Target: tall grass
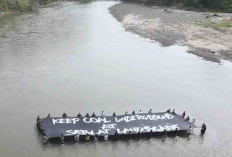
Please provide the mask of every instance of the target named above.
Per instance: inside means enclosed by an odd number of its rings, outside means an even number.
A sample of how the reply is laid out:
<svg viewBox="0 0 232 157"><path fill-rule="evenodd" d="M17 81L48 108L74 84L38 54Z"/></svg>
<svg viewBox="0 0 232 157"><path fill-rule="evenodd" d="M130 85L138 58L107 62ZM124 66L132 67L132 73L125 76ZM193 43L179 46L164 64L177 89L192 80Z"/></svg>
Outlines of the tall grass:
<svg viewBox="0 0 232 157"><path fill-rule="evenodd" d="M0 12L9 11L18 11L22 12L36 9L38 5L46 5L51 3L51 0L0 0ZM55 1L57 0L52 0Z"/></svg>

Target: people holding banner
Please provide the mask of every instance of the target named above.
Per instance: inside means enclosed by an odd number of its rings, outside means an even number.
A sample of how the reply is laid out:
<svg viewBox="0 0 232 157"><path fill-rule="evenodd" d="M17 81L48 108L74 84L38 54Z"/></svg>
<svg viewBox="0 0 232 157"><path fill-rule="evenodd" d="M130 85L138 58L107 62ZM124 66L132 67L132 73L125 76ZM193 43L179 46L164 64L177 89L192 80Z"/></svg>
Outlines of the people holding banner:
<svg viewBox="0 0 232 157"><path fill-rule="evenodd" d="M77 142L79 141L80 137L81 136L77 133L74 137L74 141Z"/></svg>
<svg viewBox="0 0 232 157"><path fill-rule="evenodd" d="M126 110L125 115L128 115L128 112Z"/></svg>
<svg viewBox="0 0 232 157"><path fill-rule="evenodd" d="M148 114L152 114L152 109L150 109L148 113Z"/></svg>
<svg viewBox="0 0 232 157"><path fill-rule="evenodd" d="M165 112L170 113L171 113L171 109L169 109Z"/></svg>
<svg viewBox="0 0 232 157"><path fill-rule="evenodd" d="M135 111L134 112L133 110L132 115L135 115Z"/></svg>
<svg viewBox="0 0 232 157"><path fill-rule="evenodd" d="M142 112L140 109L139 113L141 114Z"/></svg>
<svg viewBox="0 0 232 157"><path fill-rule="evenodd" d="M88 112L85 116L86 117L90 117Z"/></svg>
<svg viewBox="0 0 232 157"><path fill-rule="evenodd" d="M116 113L114 111L113 116L116 116Z"/></svg>

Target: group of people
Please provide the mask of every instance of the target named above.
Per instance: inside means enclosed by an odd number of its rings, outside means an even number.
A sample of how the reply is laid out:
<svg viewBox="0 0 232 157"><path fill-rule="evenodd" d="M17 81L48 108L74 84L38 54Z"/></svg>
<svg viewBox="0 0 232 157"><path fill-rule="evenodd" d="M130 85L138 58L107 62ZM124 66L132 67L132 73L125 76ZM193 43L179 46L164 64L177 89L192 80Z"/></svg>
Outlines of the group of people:
<svg viewBox="0 0 232 157"><path fill-rule="evenodd" d="M185 111L184 111L181 116L186 120L184 121L190 121L190 117L188 115L185 119L186 113ZM177 115L176 114L175 110L174 108L171 112L171 109L169 109L165 112L173 114Z"/></svg>
<svg viewBox="0 0 232 157"><path fill-rule="evenodd" d="M84 117L97 117L94 111L91 116L88 112L85 116ZM104 118L105 116L104 111L102 111L100 115L100 118ZM62 118L67 118L68 117L66 113L65 112L62 114ZM83 117L84 116L79 112L76 117L81 118L79 117ZM152 110L151 108L148 112L148 114L152 114ZM131 111L133 112L130 114L135 115L136 114L135 111ZM48 113L47 118L51 118L51 115L49 114ZM128 115L129 114L127 110L125 113L125 115ZM117 116L115 111L112 116ZM139 114L143 113L140 109Z"/></svg>
<svg viewBox="0 0 232 157"><path fill-rule="evenodd" d="M85 116L84 117L97 117L94 111L91 116L88 112ZM141 111L143 110L139 110L139 113L137 113L134 111L132 111L131 115L140 114L144 113ZM102 111L100 115L101 118L104 118L105 116L104 111ZM68 117L66 113L65 112L62 114L62 118L66 118ZM175 108L171 113L170 109L166 111L169 113L176 114L175 112ZM76 117L81 118L79 117L83 117L84 116L79 112ZM148 114L152 114L152 110L151 108L148 112ZM111 116L117 116L115 111L114 113L113 111L113 115ZM47 118L51 118L51 115L49 114L48 113ZM128 110L127 112L126 110L125 115L129 115ZM181 115L184 117L185 117L185 112ZM189 117L186 118L189 119Z"/></svg>
<svg viewBox="0 0 232 157"><path fill-rule="evenodd" d="M39 115L37 118L37 126L39 131L42 135L42 140L45 144L47 142L49 138L48 137L46 134L46 133L42 126L42 120L41 122ZM86 141L90 141L90 137L93 136L94 141L98 141L98 134L92 135L87 134L85 137L85 138ZM206 126L204 122L201 128L201 135L205 135L204 134L206 130ZM184 111L181 116L186 120L184 121L190 121L190 120L189 116L185 117L186 116L186 112ZM119 135L117 130L113 136L114 140L118 140ZM74 137L75 142L80 140L80 135L78 134L77 133ZM86 117L97 117L94 111L91 116L90 116L88 112L85 116ZM189 136L190 135L192 134L192 126L189 126L189 128L187 131ZM170 108L169 110L168 108L167 113L176 114L175 109L172 110L172 112ZM167 137L167 132L165 129L163 132L163 139L166 139ZM103 137L105 141L107 141L109 136L108 134L104 134ZM64 136L62 133L60 137L61 143L64 143ZM151 130L148 134L149 139L152 137L153 131ZM141 132L139 131L136 136L137 136L138 140L139 139L141 135ZM102 111L100 117L103 118L105 117L104 111ZM67 118L68 117L66 113L63 113L62 117L65 118ZM174 132L174 134L176 137L178 132L177 128L176 128ZM78 112L77 117L82 117L82 114ZM151 108L148 112L148 114L152 114L152 110ZM48 113L47 118L51 118L51 115L49 114ZM136 114L134 110L131 114L134 115ZM125 114L126 115L130 114L126 111ZM141 109L138 114L140 114L142 113ZM116 114L114 111L113 116L116 116ZM192 121L195 122L195 120Z"/></svg>
<svg viewBox="0 0 232 157"><path fill-rule="evenodd" d="M45 131L42 125L42 122L39 116L38 116L36 120L37 122L37 127L39 131L39 132L42 136L42 141L43 143L47 143L48 139L49 140L48 136L47 136ZM50 116L50 115L51 114L47 115Z"/></svg>

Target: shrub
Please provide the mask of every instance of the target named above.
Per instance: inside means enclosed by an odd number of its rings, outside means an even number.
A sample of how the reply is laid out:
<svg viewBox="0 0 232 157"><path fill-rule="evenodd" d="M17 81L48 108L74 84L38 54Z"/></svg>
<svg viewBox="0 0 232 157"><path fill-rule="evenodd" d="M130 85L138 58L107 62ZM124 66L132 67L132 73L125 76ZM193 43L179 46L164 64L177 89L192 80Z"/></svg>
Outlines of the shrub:
<svg viewBox="0 0 232 157"><path fill-rule="evenodd" d="M183 5L186 7L191 7L193 4L193 0L184 0Z"/></svg>
<svg viewBox="0 0 232 157"><path fill-rule="evenodd" d="M27 0L17 0L17 3L19 11L24 11L28 9L29 5L29 1Z"/></svg>
<svg viewBox="0 0 232 157"><path fill-rule="evenodd" d="M39 4L42 5L46 5L51 3L51 1L49 0L39 0Z"/></svg>

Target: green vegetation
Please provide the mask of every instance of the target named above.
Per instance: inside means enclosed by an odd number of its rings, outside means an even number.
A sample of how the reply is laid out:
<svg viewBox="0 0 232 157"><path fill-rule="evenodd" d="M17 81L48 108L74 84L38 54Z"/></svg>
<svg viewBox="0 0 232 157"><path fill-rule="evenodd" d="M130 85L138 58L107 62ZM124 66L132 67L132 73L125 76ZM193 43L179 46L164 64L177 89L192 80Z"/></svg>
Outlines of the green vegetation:
<svg viewBox="0 0 232 157"><path fill-rule="evenodd" d="M232 0L146 0L146 4L151 4L164 5L168 5L168 6L172 5L181 4L185 7L190 7L192 8L203 9L201 10L206 9L216 11L228 12L232 12Z"/></svg>
<svg viewBox="0 0 232 157"><path fill-rule="evenodd" d="M57 1L55 0L0 0L0 12L9 11L18 11L22 12L27 11L34 10L40 5L45 5L49 4L54 1Z"/></svg>
<svg viewBox="0 0 232 157"><path fill-rule="evenodd" d="M232 27L232 22L224 22L222 23L216 24L212 27L218 28L231 27Z"/></svg>

